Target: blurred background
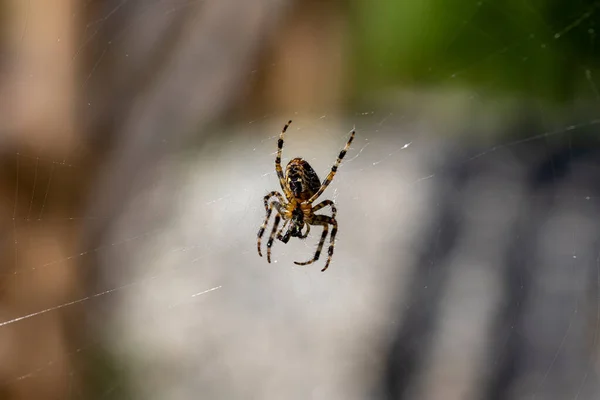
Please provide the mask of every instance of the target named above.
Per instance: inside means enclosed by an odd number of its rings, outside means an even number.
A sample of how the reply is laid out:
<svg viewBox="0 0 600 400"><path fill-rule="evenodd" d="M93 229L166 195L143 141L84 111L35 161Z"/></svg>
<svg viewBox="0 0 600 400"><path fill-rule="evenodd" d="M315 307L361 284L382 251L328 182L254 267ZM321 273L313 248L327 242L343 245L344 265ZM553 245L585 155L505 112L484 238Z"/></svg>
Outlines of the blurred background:
<svg viewBox="0 0 600 400"><path fill-rule="evenodd" d="M0 3L0 257L0 399L600 399L600 145L600 53L596 39L600 23L600 3L591 1L365 0L6 0ZM323 198L337 202L339 229L332 264L320 273L324 260L302 268L292 263L312 258L321 232L315 228L306 241L275 242L271 265L256 253L256 233L265 216L262 197L278 187L274 163L278 134L287 120L294 120L286 135L283 163L298 155L308 160L323 180L354 126L357 137Z"/></svg>

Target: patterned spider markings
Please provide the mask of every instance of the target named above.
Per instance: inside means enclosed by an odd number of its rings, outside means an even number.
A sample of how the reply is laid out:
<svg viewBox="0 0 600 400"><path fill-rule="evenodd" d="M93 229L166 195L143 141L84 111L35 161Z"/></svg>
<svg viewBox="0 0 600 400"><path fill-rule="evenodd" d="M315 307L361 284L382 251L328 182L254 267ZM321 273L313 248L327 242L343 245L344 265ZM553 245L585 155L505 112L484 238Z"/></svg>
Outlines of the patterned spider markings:
<svg viewBox="0 0 600 400"><path fill-rule="evenodd" d="M283 194L277 191L272 191L264 197L264 204L266 212L266 217L258 232L257 246L259 254L262 258L261 245L261 240L274 209L275 209L275 218L267 244L267 261L271 263L271 250L275 237L286 244L292 236L303 240L309 235L311 225L319 225L324 227L316 252L311 260L303 262L294 262L298 265L306 265L311 264L318 260L331 225L332 226L327 260L324 267L321 271L326 271L331 261L334 250L335 238L338 228L335 203L331 200L324 200L313 207L312 203L324 192L333 179L343 158L346 154L355 136L355 129L351 130L351 135L344 148L340 153L330 172L321 184L317 174L307 161L301 158L294 158L288 164L284 175L281 165L281 157L284 141L284 135L292 121L290 120L281 131L278 141L278 148L275 163L275 167ZM331 206L331 216L321 215L316 215L315 212L327 206ZM284 223L278 231L279 224L283 218ZM287 232L283 233L287 226Z"/></svg>

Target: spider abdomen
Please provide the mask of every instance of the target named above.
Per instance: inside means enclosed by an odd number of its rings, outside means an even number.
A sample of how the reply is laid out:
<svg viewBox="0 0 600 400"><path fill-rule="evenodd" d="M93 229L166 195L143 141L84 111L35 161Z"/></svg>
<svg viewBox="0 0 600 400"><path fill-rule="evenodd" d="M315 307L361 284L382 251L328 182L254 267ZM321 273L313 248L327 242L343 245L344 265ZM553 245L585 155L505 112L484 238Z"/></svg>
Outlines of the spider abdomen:
<svg viewBox="0 0 600 400"><path fill-rule="evenodd" d="M286 175L285 179L286 185L295 198L301 201L306 201L319 190L321 183L317 174L307 161L306 161L301 158L293 158L288 164L286 168Z"/></svg>

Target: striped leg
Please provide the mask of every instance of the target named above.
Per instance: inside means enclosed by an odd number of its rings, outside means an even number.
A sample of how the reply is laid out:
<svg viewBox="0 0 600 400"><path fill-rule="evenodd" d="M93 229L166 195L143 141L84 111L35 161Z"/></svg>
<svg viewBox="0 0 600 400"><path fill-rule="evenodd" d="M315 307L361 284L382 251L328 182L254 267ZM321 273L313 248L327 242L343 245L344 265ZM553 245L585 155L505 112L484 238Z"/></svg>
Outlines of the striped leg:
<svg viewBox="0 0 600 400"><path fill-rule="evenodd" d="M277 238L284 243L288 243L291 237L291 230L288 230L283 236L279 234L278 234ZM310 231L310 225L306 223L306 233L302 235L302 234L299 236L295 236L301 239L305 239L308 235ZM286 220L285 224L286 224L291 220ZM282 233L283 229L279 231Z"/></svg>
<svg viewBox="0 0 600 400"><path fill-rule="evenodd" d="M330 246L328 250L328 257L325 266L322 270L323 273L328 267L332 257L334 249L334 242L338 227L336 219L335 220L337 211L334 202L331 200L324 200L318 204L313 207L313 212L318 210L327 206L331 206L332 214L330 222L333 226L330 238Z"/></svg>
<svg viewBox="0 0 600 400"><path fill-rule="evenodd" d="M261 240L270 217L274 208L275 208L280 211L281 205L276 201L273 202L267 206L267 211L265 219L263 223L259 229L257 236L258 238L257 243L258 253L262 258L261 247Z"/></svg>
<svg viewBox="0 0 600 400"><path fill-rule="evenodd" d="M311 224L314 225L323 225L323 232L320 239L317 249L314 255L313 259L305 262L294 262L295 264L300 265L306 265L311 264L319 259L329 228L329 223L330 217L320 215L315 217Z"/></svg>
<svg viewBox="0 0 600 400"><path fill-rule="evenodd" d="M283 170L281 164L281 160L282 150L284 142L284 135L289 126L293 121L289 120L282 130L279 137L278 142L278 148L276 157L275 162L275 167L277 174L281 187L285 194L289 197L289 194L286 188L284 175Z"/></svg>
<svg viewBox="0 0 600 400"><path fill-rule="evenodd" d="M335 238L338 228L337 220L333 219L330 222L333 226L330 238L330 245L328 251L328 257L325 265L321 272L324 272L328 267L331 261L333 254L334 250Z"/></svg>
<svg viewBox="0 0 600 400"><path fill-rule="evenodd" d="M266 212L268 209L268 203L269 199L273 197L277 197L277 201L278 199L280 204L285 204L285 202L282 194L276 191L273 191L264 196L264 205Z"/></svg>
<svg viewBox="0 0 600 400"><path fill-rule="evenodd" d="M277 237L278 239L284 243L288 243L291 236L291 231L289 228L288 231L284 234L286 235L281 235L281 234L283 231L283 227L285 227L290 221L289 219L285 221L284 225L280 231L280 232Z"/></svg>
<svg viewBox="0 0 600 400"><path fill-rule="evenodd" d="M271 249L279 223L281 218L279 214L277 214L275 218L272 230L267 243L267 260L269 264L271 261Z"/></svg>
<svg viewBox="0 0 600 400"><path fill-rule="evenodd" d="M331 182L336 173L339 165L346 154L354 138L355 134L355 129L353 129L350 137L343 150L340 152L338 157L330 172L325 179L322 184L318 191L306 202L311 203L315 201L325 190Z"/></svg>
<svg viewBox="0 0 600 400"><path fill-rule="evenodd" d="M310 224L305 224L305 225L307 229L306 233L303 235L298 236L299 239L305 239L308 235L310 231Z"/></svg>
<svg viewBox="0 0 600 400"><path fill-rule="evenodd" d="M313 213L327 206L331 206L332 214L331 218L335 219L337 211L335 205L335 203L331 200L325 200L312 207L312 211Z"/></svg>
<svg viewBox="0 0 600 400"><path fill-rule="evenodd" d="M277 237L278 240L283 241L284 236L282 234L287 225L290 221L290 219L286 219L285 218L284 223L282 226L279 230L276 237ZM285 234L288 236L288 241L289 239L289 235ZM287 240L286 242L283 243L287 243Z"/></svg>

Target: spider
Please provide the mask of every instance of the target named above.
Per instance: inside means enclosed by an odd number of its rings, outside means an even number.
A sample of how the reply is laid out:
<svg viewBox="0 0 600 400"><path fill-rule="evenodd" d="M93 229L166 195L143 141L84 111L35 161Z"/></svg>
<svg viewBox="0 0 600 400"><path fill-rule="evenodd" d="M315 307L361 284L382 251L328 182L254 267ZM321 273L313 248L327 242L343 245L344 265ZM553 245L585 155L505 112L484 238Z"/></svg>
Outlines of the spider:
<svg viewBox="0 0 600 400"><path fill-rule="evenodd" d="M283 128L279 136L277 153L275 161L275 168L283 194L277 191L270 192L264 198L266 217L258 232L258 253L262 258L261 247L261 240L274 208L277 210L273 225L267 244L267 261L271 263L271 249L276 234L277 239L286 244L292 236L304 240L309 234L311 225L323 225L323 231L316 252L311 260L304 262L293 262L298 265L308 265L318 260L329 230L329 225L333 226L330 237L330 242L326 264L321 271L325 271L329 265L333 254L335 237L338 229L338 224L336 220L336 208L333 200L325 200L312 207L312 204L325 190L331 182L355 135L355 128L351 132L351 136L322 184L314 170L307 161L301 158L294 158L287 164L285 176L281 166L281 157L285 133L292 121L290 120ZM332 216L316 215L315 212L327 206L331 206ZM284 224L277 231L280 220L284 219ZM285 234L282 233L289 223L289 227ZM276 199L269 204L271 198ZM302 232L306 226L306 232Z"/></svg>

